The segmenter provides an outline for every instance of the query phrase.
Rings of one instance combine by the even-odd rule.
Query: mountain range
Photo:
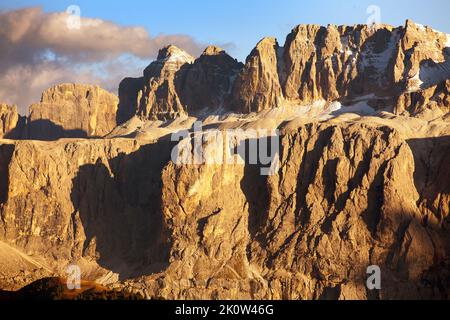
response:
[[[126,290],[150,299],[445,299],[449,298],[450,256],[450,36],[408,20],[404,26],[374,25],[336,26],[298,25],[287,37],[282,47],[275,38],[263,38],[242,64],[217,46],[207,47],[198,59],[172,44],[160,50],[158,58],[143,71],[143,77],[123,79],[117,96],[95,85],[61,84],[44,91],[40,102],[30,106],[28,116],[19,115],[16,106],[0,105],[0,289],[17,290],[34,281],[49,277],[64,277],[68,264],[79,265],[83,279],[116,290]],[[261,165],[250,162],[181,164],[170,158],[177,142],[170,138],[177,132],[191,132],[199,120],[210,131],[278,129],[280,141],[276,174],[267,176],[260,175]],[[382,271],[382,289],[373,291],[366,288],[367,267],[377,265]],[[210,156],[221,156],[223,146],[204,140]],[[251,143],[251,138],[236,143]]]

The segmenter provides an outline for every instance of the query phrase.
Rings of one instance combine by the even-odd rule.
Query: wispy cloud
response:
[[[0,102],[17,104],[23,114],[30,104],[39,100],[41,92],[50,86],[63,82],[78,82],[98,84],[110,90],[115,91],[121,78],[132,75],[138,75],[145,64],[156,56],[159,49],[168,44],[174,44],[194,55],[198,55],[203,47],[191,37],[180,34],[151,36],[143,27],[127,27],[99,19],[81,18],[80,29],[70,28],[67,23],[69,15],[65,13],[44,13],[41,8],[26,8],[20,10],[0,12]]]

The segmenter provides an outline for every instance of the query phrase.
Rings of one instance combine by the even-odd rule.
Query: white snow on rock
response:
[[[361,115],[371,115],[375,113],[375,110],[371,107],[369,106],[367,101],[361,101],[352,105],[346,106],[344,106],[341,110],[337,111],[338,114],[349,113],[353,113]]]
[[[420,24],[416,24],[418,23],[414,24],[417,26],[420,31],[426,31],[426,27],[424,25]]]
[[[361,58],[361,66],[366,69],[367,68],[373,68],[375,72],[375,77],[378,82],[381,85],[386,82],[385,76],[388,66],[393,55],[398,41],[401,35],[398,31],[394,31],[388,43],[386,48],[383,52],[379,53],[373,53],[374,48],[369,47],[366,51],[362,53]]]
[[[441,63],[431,62],[426,63],[421,65],[419,74],[417,75],[422,83],[421,86],[423,88],[429,87],[437,84],[450,78],[450,61],[446,61]]]
[[[180,51],[171,54],[165,61],[165,62],[174,63],[190,63],[194,61],[194,58],[185,52],[180,50]]]

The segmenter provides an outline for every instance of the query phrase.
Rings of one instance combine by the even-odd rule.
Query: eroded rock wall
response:
[[[46,140],[53,140],[61,138],[76,138],[103,137],[112,131],[116,126],[117,113],[119,101],[116,96],[97,86],[74,84],[62,84],[49,89],[43,92],[41,102],[30,106],[29,115],[27,119],[27,136],[29,139]]]
[[[7,195],[1,205],[1,240],[30,254],[44,256],[55,269],[62,272],[69,261],[82,264],[86,277],[101,278],[110,271],[122,280],[131,279],[124,285],[145,293],[147,297],[207,299],[216,298],[268,299],[371,298],[446,298],[448,294],[449,225],[448,137],[405,140],[391,127],[356,123],[324,123],[284,129],[281,136],[280,169],[276,176],[262,177],[258,165],[176,165],[170,161],[172,142],[163,140],[142,146],[134,140],[122,139],[101,141],[17,142],[8,162],[8,180]],[[381,266],[383,289],[377,297],[365,289],[366,268],[373,264]]]

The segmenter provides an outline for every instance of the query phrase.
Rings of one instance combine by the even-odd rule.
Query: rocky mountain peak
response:
[[[157,61],[164,62],[176,62],[181,64],[188,63],[192,63],[195,59],[189,54],[185,51],[173,45],[168,45],[160,50],[158,54]]]
[[[222,55],[226,54],[225,50],[217,46],[212,45],[207,47],[202,54],[204,56],[213,56]]]
[[[397,28],[385,24],[344,26],[297,25],[287,37],[282,47],[274,37],[262,38],[246,59],[245,67],[240,65],[222,49],[210,45],[196,61],[183,51],[173,46],[162,49],[157,61],[151,64],[144,73],[144,79],[163,79],[164,90],[159,92],[170,92],[169,98],[153,99],[144,89],[142,95],[148,110],[152,103],[165,104],[163,118],[208,107],[211,112],[221,108],[230,111],[244,113],[286,106],[300,106],[309,105],[319,101],[349,103],[363,97],[370,96],[366,103],[376,109],[398,112],[398,100],[403,94],[437,86],[450,77],[449,53],[450,36],[407,20],[405,25]],[[214,92],[207,102],[191,102],[202,92]],[[218,73],[224,75],[213,81],[208,78]],[[401,112],[409,110],[411,106],[405,106]],[[143,112],[144,118],[149,113]],[[149,86],[144,83],[138,86]],[[200,77],[206,79],[199,82]]]
[[[65,83],[55,86],[44,91],[42,95],[41,102],[30,106],[29,115],[27,119],[27,134],[29,138],[46,140],[50,140],[68,137],[102,137],[109,133],[116,125],[116,117],[119,101],[115,95],[95,85]]]

